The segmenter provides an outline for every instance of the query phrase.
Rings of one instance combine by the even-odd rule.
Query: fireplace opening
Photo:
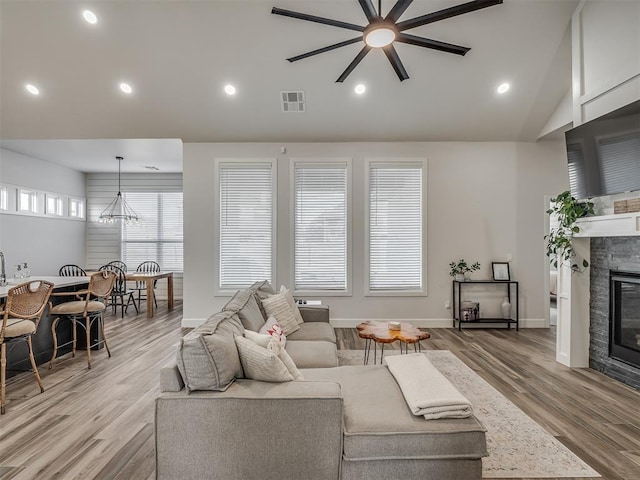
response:
[[[609,355],[613,358],[640,368],[640,273],[610,271],[610,326]]]

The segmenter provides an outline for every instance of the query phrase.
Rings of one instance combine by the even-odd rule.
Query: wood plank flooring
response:
[[[0,417],[0,479],[110,479],[145,480],[154,478],[153,402],[158,393],[159,368],[174,357],[176,344],[186,331],[180,327],[182,309],[179,301],[172,313],[166,311],[166,303],[161,302],[155,317],[147,320],[144,309],[139,315],[106,316],[106,333],[112,353],[110,360],[104,350],[92,352],[92,369],[87,371],[85,352],[80,350],[74,359],[67,354],[50,370],[41,365],[40,371],[46,392],[40,395],[32,373],[23,373],[9,380],[7,388],[7,413]],[[422,342],[422,348],[450,350],[608,480],[636,480],[640,478],[640,393],[589,369],[569,369],[554,361],[555,337],[551,331],[526,329],[520,331],[431,329],[431,339]],[[354,329],[336,329],[340,349],[362,349],[364,344]]]

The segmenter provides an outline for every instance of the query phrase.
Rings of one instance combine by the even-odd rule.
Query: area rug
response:
[[[474,414],[487,428],[486,436],[489,455],[483,459],[483,478],[547,478],[578,477],[599,477],[601,476],[584,462],[460,360],[450,351],[438,350],[423,352],[429,359],[452,383],[465,396],[472,402]],[[355,350],[338,350],[340,365],[361,365],[363,361],[363,351]],[[399,354],[398,351],[385,352],[385,356]]]

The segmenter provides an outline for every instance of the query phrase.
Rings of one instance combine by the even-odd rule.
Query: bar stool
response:
[[[23,283],[9,289],[4,310],[0,312],[3,316],[0,337],[1,352],[0,363],[1,388],[0,395],[0,415],[5,413],[6,350],[7,344],[12,349],[19,341],[26,341],[28,346],[30,363],[41,392],[45,391],[34,359],[31,336],[36,332],[37,327],[50,295],[54,287],[53,283],[41,280],[36,280]]]
[[[86,339],[86,346],[88,369],[91,369],[91,347],[104,343],[109,357],[111,356],[104,331],[103,313],[107,307],[103,300],[110,295],[117,275],[110,271],[101,271],[91,274],[88,289],[75,292],[68,292],[54,293],[53,296],[67,296],[74,295],[79,299],[50,306],[50,314],[57,317],[52,321],[53,349],[53,354],[48,368],[51,369],[57,354],[58,348],[72,343],[72,357],[75,357],[77,337],[77,324],[85,329]],[[57,341],[56,328],[60,320],[71,320],[73,329],[73,337],[72,341],[59,346]],[[102,338],[93,344],[91,342],[91,326],[97,321]]]

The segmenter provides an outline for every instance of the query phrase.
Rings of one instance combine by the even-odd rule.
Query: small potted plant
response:
[[[475,271],[480,269],[480,263],[476,262],[470,265],[467,264],[466,260],[460,258],[460,260],[449,263],[450,269],[450,276],[454,277],[456,281],[465,281],[465,274],[471,272]]]

